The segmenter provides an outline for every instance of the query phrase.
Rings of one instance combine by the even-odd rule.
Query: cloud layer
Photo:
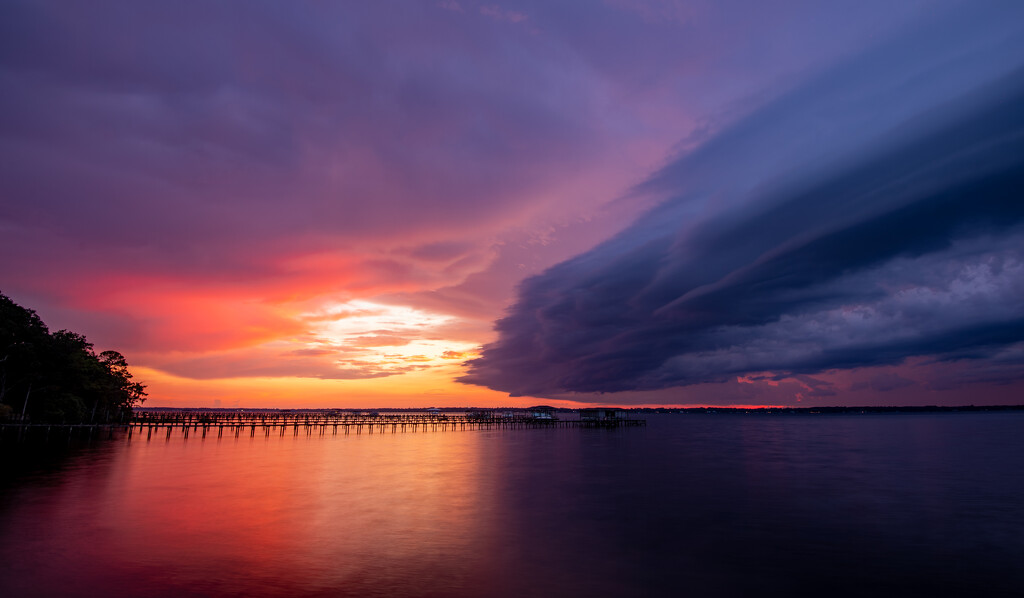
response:
[[[833,370],[899,364],[910,357],[972,363],[960,372],[964,380],[1005,382],[1024,378],[1020,351],[1024,338],[1024,39],[1022,10],[1010,3],[990,4],[937,18],[830,69],[736,123],[650,179],[641,189],[669,194],[670,198],[616,237],[523,283],[517,305],[496,325],[501,338],[486,347],[462,381],[521,395],[649,390],[727,380],[748,374],[778,379]],[[891,388],[894,378],[877,382]]]
[[[252,378],[279,385],[322,383],[320,397],[339,397],[352,387],[393,396],[420,388],[486,398],[498,393],[451,383],[462,362],[495,337],[490,325],[515,298],[517,282],[601,244],[662,200],[668,199],[626,233],[526,284],[521,302],[469,379],[515,392],[654,387],[747,372],[749,380],[774,381],[775,368],[811,372],[830,363],[871,363],[863,343],[885,336],[887,346],[922,344],[906,317],[945,318],[967,332],[1004,317],[1018,266],[1014,207],[980,201],[976,218],[952,218],[965,203],[932,194],[958,185],[981,185],[1013,170],[1012,154],[986,147],[982,109],[1013,93],[1012,61],[1021,54],[1015,4],[938,0],[781,0],[769,4],[737,0],[438,1],[409,3],[160,2],[7,0],[0,7],[0,290],[39,311],[53,327],[80,330],[101,347],[117,348],[164,383],[185,403],[197,389],[254,388]],[[942,386],[1007,377],[1020,351],[1010,345],[979,367],[932,381]],[[799,373],[780,386],[813,396],[839,389]],[[867,392],[897,387],[910,373],[884,371],[865,381]],[[983,163],[950,150],[960,122]],[[943,355],[966,355],[979,343],[951,335]],[[341,313],[364,300],[391,318]],[[905,246],[886,240],[891,227],[909,228]],[[919,171],[903,182],[885,168]],[[739,384],[750,399],[766,383]],[[841,235],[880,238],[846,246]],[[825,349],[844,358],[813,362]],[[870,187],[906,185],[899,194]]]

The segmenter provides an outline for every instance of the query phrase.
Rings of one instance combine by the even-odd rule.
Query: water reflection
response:
[[[280,438],[124,442],[106,447],[105,458],[84,457],[56,476],[60,483],[49,489],[42,487],[54,477],[37,479],[17,491],[5,521],[3,558],[33,587],[15,586],[19,595],[94,595],[97,585],[79,585],[85,579],[125,595],[238,594],[314,593],[351,584],[373,594],[407,593],[400,583],[446,571],[448,581],[458,586],[463,568],[451,565],[480,552],[475,545],[489,520],[488,503],[480,497],[481,482],[486,482],[477,434],[410,434],[372,437]],[[131,580],[132,588],[121,588],[118,580]],[[27,545],[13,546],[16,538],[23,538]]]
[[[211,596],[396,596],[872,595],[1015,594],[1024,581],[1017,565],[1024,552],[1024,445],[1019,432],[1022,416],[978,414],[850,417],[663,416],[651,418],[645,430],[521,430],[337,436],[122,440],[104,444],[5,485],[0,510],[0,560],[8,569],[0,584],[3,596]]]

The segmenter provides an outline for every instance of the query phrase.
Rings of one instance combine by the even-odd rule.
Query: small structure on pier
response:
[[[538,405],[526,409],[529,416],[535,419],[546,420],[551,420],[556,419],[554,415],[556,410],[554,407],[543,405]]]
[[[611,421],[628,419],[628,412],[620,408],[612,408],[603,407],[599,408],[587,408],[579,410],[581,420],[590,421]]]

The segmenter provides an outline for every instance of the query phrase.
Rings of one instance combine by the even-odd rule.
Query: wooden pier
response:
[[[150,441],[154,436],[170,439],[174,434],[186,438],[280,436],[311,436],[363,434],[385,434],[503,429],[568,428],[621,428],[647,425],[644,419],[575,419],[539,418],[524,414],[485,417],[469,414],[431,414],[411,413],[389,414],[365,414],[348,412],[210,411],[177,411],[139,412],[126,424],[81,425],[27,424],[22,423],[0,424],[0,439],[17,434],[19,438],[29,435],[37,438],[41,435],[112,436],[118,429],[130,438],[143,436]]]

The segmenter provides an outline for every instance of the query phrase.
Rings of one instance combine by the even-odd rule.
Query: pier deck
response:
[[[485,417],[462,414],[361,414],[346,412],[233,412],[173,411],[147,412],[138,412],[129,422],[121,424],[75,425],[12,423],[0,424],[0,438],[17,434],[19,438],[29,434],[35,436],[65,434],[111,435],[120,429],[129,438],[145,435],[147,440],[154,436],[213,437],[297,436],[434,432],[500,429],[568,428],[613,428],[643,426],[647,423],[642,419],[545,419],[525,415]]]

